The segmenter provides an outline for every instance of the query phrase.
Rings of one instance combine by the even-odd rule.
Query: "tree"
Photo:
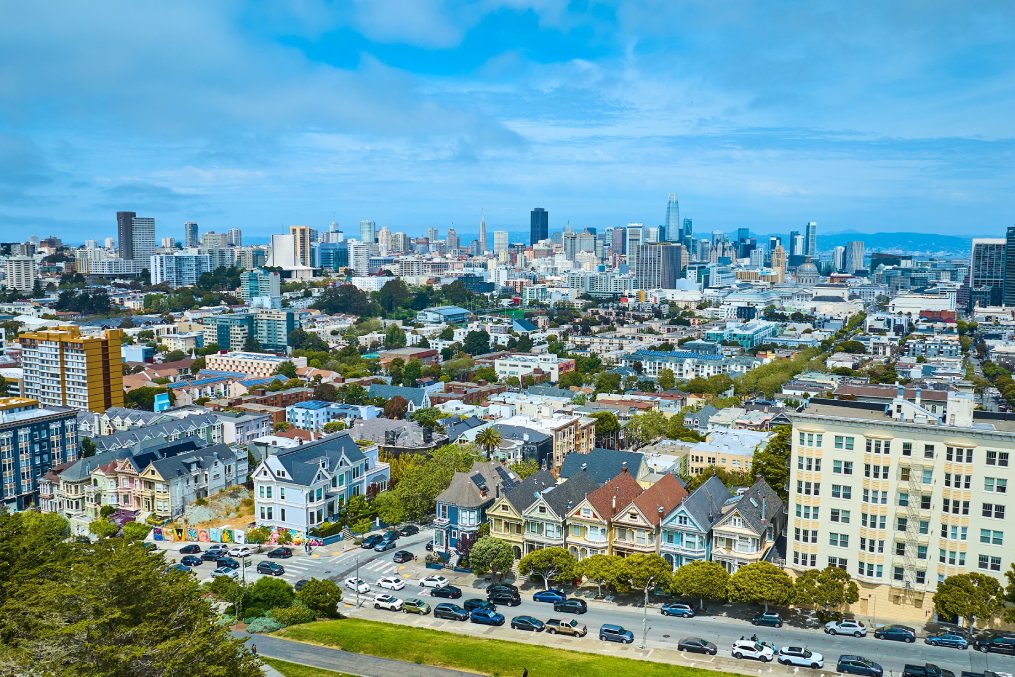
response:
[[[440,419],[445,418],[445,413],[435,407],[427,407],[415,410],[410,416],[410,419],[422,426],[434,429],[440,428]]]
[[[339,390],[339,399],[346,404],[351,404],[360,405],[365,404],[368,397],[368,392],[363,386],[356,383],[350,383],[342,386]]]
[[[274,374],[285,376],[288,379],[293,379],[298,377],[297,368],[291,360],[286,360],[278,365],[274,371]]]
[[[672,369],[664,368],[659,371],[657,382],[661,390],[668,391],[674,388],[675,382],[675,375]]]
[[[621,388],[621,378],[619,374],[611,372],[602,372],[596,376],[595,383],[595,389],[596,393],[606,392],[611,393],[620,392]]]
[[[789,479],[789,465],[790,461],[792,426],[784,425],[773,428],[775,433],[763,450],[756,451],[753,457],[751,470],[753,477],[761,476],[780,497],[784,501],[788,501],[787,486]]]
[[[113,514],[117,510],[114,506],[107,504],[103,504],[100,508],[99,514],[102,519],[106,519]]]
[[[484,330],[475,330],[467,333],[463,343],[463,351],[470,355],[480,355],[490,352],[490,347],[489,343],[490,337],[488,333]]]
[[[476,436],[475,441],[486,453],[487,460],[492,459],[493,451],[498,448],[501,442],[501,435],[498,429],[491,425],[480,431]]]
[[[858,587],[846,570],[834,566],[830,566],[823,570],[811,569],[805,571],[797,577],[794,583],[793,596],[793,604],[800,606],[810,606],[821,609],[823,614],[827,616],[830,610],[857,602],[859,598]]]
[[[283,579],[275,577],[263,577],[247,589],[244,599],[244,607],[249,611],[260,610],[264,612],[274,608],[288,607],[292,604],[295,594],[292,586]]]
[[[395,278],[385,283],[383,287],[376,293],[376,299],[381,308],[387,313],[391,313],[396,309],[405,305],[410,301],[412,296],[408,287],[404,281],[398,278]]]
[[[258,526],[247,530],[246,535],[246,542],[254,544],[262,544],[267,542],[270,538],[271,530],[265,526]]]
[[[540,468],[538,462],[533,459],[524,459],[510,465],[511,470],[522,479],[524,479],[538,472]]]
[[[525,576],[536,576],[542,580],[544,589],[548,589],[551,580],[567,580],[575,577],[575,569],[577,562],[573,555],[563,548],[559,547],[551,547],[533,551],[521,558],[518,564],[518,572]]]
[[[665,559],[658,555],[652,554],[634,554],[623,559],[623,564],[618,573],[615,583],[620,590],[627,589],[642,591],[647,601],[648,594],[654,587],[669,588],[671,578],[671,566]]]
[[[353,285],[349,284],[344,284],[337,287],[325,289],[312,306],[329,314],[343,313],[363,317],[372,317],[377,315],[377,306],[372,302],[367,294]]]
[[[480,575],[491,573],[497,577],[503,576],[506,572],[510,570],[514,562],[513,550],[509,542],[487,536],[479,539],[471,549],[469,560],[470,565],[474,573]]]
[[[338,432],[343,430],[347,427],[344,421],[330,421],[322,426],[322,431],[326,434],[330,434]]]
[[[373,500],[373,505],[376,511],[379,519],[388,524],[398,524],[406,520],[406,512],[404,507],[397,495],[394,491],[385,491],[376,495]]]
[[[337,401],[338,395],[338,390],[332,383],[320,383],[314,387],[313,395],[313,399],[331,402]]]
[[[296,594],[296,598],[317,615],[330,618],[339,617],[338,606],[342,599],[342,591],[338,584],[329,579],[323,580],[311,577]]]
[[[738,569],[730,578],[727,588],[727,595],[730,600],[735,602],[764,604],[765,612],[768,612],[769,604],[783,605],[789,603],[792,598],[793,586],[792,579],[780,568],[770,563],[762,561],[746,565]]]
[[[1004,609],[1004,594],[1000,583],[993,577],[976,572],[949,576],[939,584],[933,598],[935,609],[939,615],[947,618],[956,617],[965,621],[967,629],[972,633],[976,619],[989,621]]]
[[[167,391],[167,388],[163,386],[143,386],[129,391],[125,395],[125,406],[129,408],[141,409],[147,411],[154,411],[154,400],[156,395]]]
[[[594,419],[595,441],[597,446],[611,449],[615,447],[621,427],[616,415],[612,412],[608,411],[593,412],[590,417]]]
[[[100,538],[110,538],[116,536],[120,530],[119,526],[105,519],[97,519],[89,522],[89,532]]]
[[[670,588],[677,595],[699,599],[699,607],[704,609],[704,600],[725,600],[727,595],[727,589],[730,576],[726,569],[717,562],[701,560],[689,562],[673,571]]]
[[[406,346],[407,339],[404,331],[399,325],[391,325],[385,330],[384,347],[388,349],[402,348]]]
[[[866,346],[859,341],[854,340],[850,340],[842,343],[837,346],[837,351],[853,354],[866,354]]]
[[[603,597],[603,587],[608,586],[616,586],[617,580],[621,574],[623,565],[623,558],[618,555],[608,555],[597,554],[588,557],[578,562],[576,569],[576,573],[583,578],[596,584],[598,589],[597,597]]]
[[[140,541],[144,540],[152,529],[151,525],[136,522],[126,522],[122,528],[122,537],[128,541]]]
[[[405,364],[402,374],[402,384],[407,387],[415,387],[417,382],[422,374],[422,363],[417,359],[413,359]]]
[[[397,420],[403,419],[408,410],[408,401],[402,396],[396,395],[386,402],[383,409],[383,416],[388,419]]]

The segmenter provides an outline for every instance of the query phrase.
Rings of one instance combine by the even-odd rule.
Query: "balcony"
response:
[[[442,529],[447,527],[450,525],[450,521],[448,517],[436,517],[433,522],[435,527]]]
[[[661,544],[661,551],[665,553],[677,554],[685,556],[696,557],[702,557],[706,554],[707,550],[705,546],[697,547],[688,547],[680,544],[664,543]]]

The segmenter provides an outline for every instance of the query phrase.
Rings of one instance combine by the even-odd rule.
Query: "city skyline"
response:
[[[965,7],[896,3],[886,7],[848,8],[827,2],[794,7],[748,2],[722,9],[633,3],[580,7],[549,1],[461,5],[437,2],[371,2],[330,7],[310,2],[295,8],[210,5],[63,7],[59,13],[34,6],[12,6],[0,31],[8,74],[0,93],[0,228],[70,237],[82,232],[112,232],[111,212],[132,211],[156,217],[160,235],[175,236],[190,219],[220,232],[236,226],[257,239],[302,223],[320,228],[335,219],[348,231],[363,218],[414,234],[432,226],[473,230],[483,209],[489,227],[521,232],[534,204],[551,211],[550,228],[664,223],[666,195],[674,191],[699,233],[747,226],[757,233],[780,232],[813,219],[824,233],[905,231],[992,237],[1010,225],[1015,170],[1007,160],[1015,137],[1010,119],[1014,9],[1001,3]]]

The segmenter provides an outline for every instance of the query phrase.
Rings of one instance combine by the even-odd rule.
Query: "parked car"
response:
[[[212,573],[212,577],[227,576],[235,579],[239,577],[239,572],[236,568],[217,567]]]
[[[756,626],[766,626],[778,628],[781,628],[783,624],[781,617],[777,612],[764,612],[758,614],[751,619],[751,623]]]
[[[431,590],[431,596],[435,597],[451,599],[457,599],[462,597],[462,590],[456,586],[446,585]]]
[[[219,567],[225,567],[235,569],[239,569],[241,565],[239,561],[227,556],[223,556],[225,557],[220,557],[217,561]]]
[[[389,594],[382,593],[374,596],[373,605],[375,609],[383,609],[393,611],[402,611],[403,605],[402,600]]]
[[[418,584],[422,587],[436,588],[448,586],[450,581],[446,577],[438,575],[431,575],[420,579]]]
[[[1015,655],[1015,635],[1004,633],[984,633],[975,639],[973,645],[976,650],[986,653],[999,653],[1009,655]]]
[[[838,621],[831,621],[825,624],[824,629],[824,633],[832,635],[851,635],[855,637],[859,637],[866,636],[868,629],[862,622],[852,619],[843,619]]]
[[[475,608],[470,615],[470,622],[478,624],[500,626],[504,625],[505,621],[504,615],[489,608]]]
[[[469,619],[470,614],[461,607],[455,604],[449,603],[440,603],[435,606],[433,612],[434,617],[448,620],[465,621]]]
[[[409,524],[401,527],[398,531],[398,535],[405,537],[415,535],[419,533],[419,527],[415,525]]]
[[[207,552],[220,552],[227,555],[229,549],[228,545],[220,543],[210,545],[207,549]]]
[[[470,612],[477,609],[485,609],[496,610],[496,605],[486,600],[475,598],[471,598],[464,601],[462,605],[464,609]]]
[[[394,553],[393,560],[396,563],[404,563],[413,561],[414,556],[410,551],[400,550]]]
[[[256,569],[257,573],[277,576],[281,576],[286,572],[283,566],[275,562],[267,561],[263,561],[257,564]]]
[[[634,636],[632,632],[618,625],[609,624],[605,624],[601,626],[599,633],[599,639],[602,641],[611,641],[626,644],[634,643]]]
[[[775,652],[772,647],[766,644],[753,640],[742,639],[734,641],[731,651],[733,657],[739,659],[751,659],[758,660],[762,662],[769,662],[774,658]]]
[[[403,600],[403,611],[406,613],[424,615],[431,613],[431,606],[422,600],[415,598]]]
[[[686,618],[692,618],[696,616],[696,613],[694,609],[691,605],[683,603],[667,603],[662,605],[661,610],[661,614],[665,616],[676,616]]]
[[[717,655],[717,646],[711,642],[702,638],[696,638],[690,637],[682,639],[678,642],[677,648],[680,651],[710,655]]]
[[[195,555],[201,553],[201,549],[199,545],[195,544],[188,544],[180,548],[179,552],[182,554],[190,554]]]
[[[213,551],[209,550],[201,554],[200,557],[202,561],[208,561],[217,562],[220,558],[228,556],[224,551]]]
[[[585,625],[578,622],[577,619],[558,619],[550,618],[545,623],[545,629],[548,634],[565,634],[578,637],[584,637],[587,633],[587,629]]]
[[[384,577],[377,580],[376,587],[392,590],[400,590],[404,588],[405,584],[401,578],[394,576]]]
[[[836,671],[842,673],[858,675],[866,677],[883,677],[884,671],[881,665],[861,656],[855,655],[841,655],[837,662]]]
[[[778,663],[785,665],[793,665],[818,669],[823,667],[824,661],[822,654],[810,650],[805,647],[784,647],[779,649],[778,656]]]
[[[377,552],[383,552],[395,549],[397,545],[396,541],[392,540],[383,540],[373,549]]]
[[[361,548],[366,549],[372,549],[378,545],[382,541],[384,537],[380,534],[374,534],[364,538],[361,542]]]
[[[345,587],[351,590],[361,593],[366,593],[370,591],[370,585],[361,579],[353,577],[345,579],[344,583]]]
[[[534,601],[541,602],[557,603],[558,602],[563,601],[567,598],[566,594],[559,590],[555,589],[550,589],[536,592],[533,596]]]
[[[267,558],[278,559],[287,559],[293,557],[293,552],[291,548],[285,547],[278,547],[271,550],[267,553]]]
[[[916,639],[916,633],[915,629],[907,626],[897,625],[890,625],[876,628],[873,634],[876,639],[899,641],[909,643],[913,643]]]
[[[496,591],[488,593],[488,601],[495,604],[510,606],[517,606],[521,604],[521,599],[517,592],[515,592],[508,590],[496,590]]]
[[[519,595],[519,590],[516,586],[509,584],[494,584],[487,587],[486,590],[488,595],[496,593],[509,593],[515,595]]]
[[[299,579],[294,585],[294,590],[298,591],[305,587],[309,581],[308,579]]]
[[[228,553],[231,557],[236,557],[243,558],[248,556],[252,554],[252,549],[246,546],[236,546],[229,550]]]
[[[925,643],[932,646],[941,646],[966,650],[970,644],[968,637],[962,634],[955,632],[946,631],[929,636],[925,639]]]
[[[165,573],[168,573],[174,571],[189,573],[191,573],[191,568],[185,564],[179,563],[170,565],[165,569]]]
[[[554,603],[553,608],[554,612],[559,612],[580,615],[585,614],[588,609],[587,604],[584,600],[576,598],[569,598],[562,601]]]
[[[954,672],[941,668],[935,664],[928,663],[924,664],[905,664],[903,670],[902,677],[955,677]]]
[[[195,555],[187,555],[182,558],[180,563],[188,567],[200,566],[204,562],[201,558]]]
[[[521,615],[513,618],[511,622],[511,628],[520,630],[536,632],[542,632],[546,624],[532,616],[526,615]]]

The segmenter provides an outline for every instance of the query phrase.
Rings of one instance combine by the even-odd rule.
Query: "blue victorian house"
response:
[[[718,477],[712,476],[690,494],[674,509],[664,517],[661,527],[660,555],[675,569],[691,561],[710,559],[712,529],[722,516],[722,506],[731,498],[731,492]]]
[[[447,489],[436,497],[436,513],[433,546],[434,552],[448,554],[455,552],[460,539],[467,534],[475,535],[486,519],[486,511],[498,499],[520,482],[520,478],[501,463],[476,461],[468,472],[456,472]]]

